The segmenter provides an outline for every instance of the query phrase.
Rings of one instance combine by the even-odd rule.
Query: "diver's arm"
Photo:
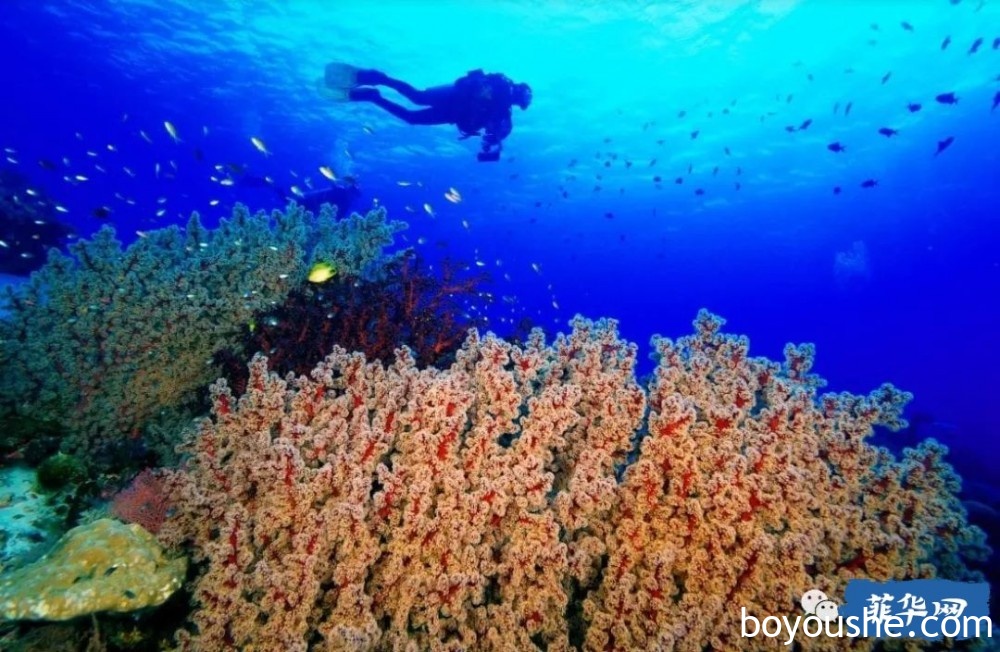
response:
[[[482,147],[481,152],[477,155],[478,161],[498,161],[502,147],[502,141],[511,133],[512,125],[509,110],[505,115],[491,125],[487,126],[485,134],[482,140]]]

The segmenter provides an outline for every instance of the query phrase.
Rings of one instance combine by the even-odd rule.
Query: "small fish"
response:
[[[54,208],[58,212],[63,213],[67,213],[69,212],[67,208],[59,204],[56,204]]]
[[[699,130],[695,130],[691,132],[690,137],[692,140],[697,138],[700,132]]]
[[[873,188],[878,185],[878,181],[874,179],[866,179],[860,184],[862,188]]]
[[[299,197],[304,197],[304,194],[302,190],[296,185],[292,185],[290,188],[290,192],[294,195],[298,196]]]
[[[176,143],[182,142],[175,127],[170,121],[164,121],[163,125],[168,134],[172,139]]]
[[[652,178],[652,179],[654,183],[660,183],[662,179],[661,176],[657,175]]]
[[[375,133],[374,128],[369,125],[365,124],[367,125],[363,125],[362,129],[366,134],[371,135]]]
[[[151,144],[153,143],[153,142],[149,136],[148,136],[144,130],[139,130],[139,133],[142,138],[147,142]]]
[[[85,182],[89,180],[90,179],[86,176],[81,174],[74,175],[74,179],[79,182]]]
[[[892,76],[892,72],[886,72],[881,79],[881,84],[886,84]]]
[[[978,51],[984,39],[981,37],[975,39],[970,48],[968,52],[969,55],[974,54]]]
[[[914,113],[920,111],[923,106],[919,103],[908,103],[907,108],[909,112]]]
[[[938,141],[936,150],[934,156],[938,155],[944,151],[954,142],[954,136],[950,136],[942,140]]]
[[[435,213],[432,206],[428,203],[424,203],[423,206],[425,213],[432,217],[435,217]]]
[[[401,187],[407,187],[412,185],[412,182],[406,181],[396,181],[397,185]]]
[[[878,133],[886,137],[892,137],[898,135],[898,130],[886,127],[881,127],[883,128],[878,129]]]
[[[992,50],[996,50],[1000,49],[1000,37],[997,37],[993,40],[992,45]]]
[[[160,209],[155,212],[156,217],[161,217],[165,216],[166,212],[166,209]]]
[[[909,22],[905,21],[901,21],[900,25],[904,31],[914,32],[914,28]]]
[[[949,46],[951,42],[951,38],[950,36],[946,36],[942,42],[940,48],[942,51],[944,50]]]
[[[336,182],[337,178],[335,174],[330,167],[326,166],[322,166],[318,168],[322,175],[331,181]]]
[[[850,114],[853,104],[853,102],[848,102],[845,106],[844,112],[844,116],[848,116]]]
[[[832,191],[834,195],[838,195],[841,194],[842,190],[840,186],[835,186]]]
[[[837,142],[833,142],[826,147],[832,152],[838,153],[846,151],[846,147],[841,144],[842,143]]]
[[[788,125],[785,127],[785,131],[789,133],[793,133],[796,131],[796,127],[792,125]]]
[[[235,182],[232,178],[226,177],[219,180],[220,185],[228,187],[233,186]]]
[[[336,271],[333,265],[329,263],[320,261],[315,263],[310,270],[307,277],[309,282],[316,283],[323,283],[329,280],[335,276]]]
[[[127,166],[123,166],[123,172],[124,172],[130,177],[134,177],[137,175],[136,174],[132,169]]]
[[[729,147],[725,147],[724,150],[725,155],[727,156],[731,156],[731,151]]]
[[[676,185],[680,185],[683,184],[684,180],[682,177],[676,177],[674,181]]]
[[[215,207],[213,206],[217,206],[220,202],[221,201],[217,199],[213,199],[209,201],[209,205]]]
[[[105,206],[101,206],[92,210],[92,216],[98,219],[103,220],[108,219],[113,211],[109,207]]]
[[[947,93],[938,94],[935,98],[936,101],[942,104],[958,104],[958,99],[954,92],[949,92]]]
[[[250,138],[250,140],[254,147],[260,152],[267,156],[271,155],[266,145],[260,138],[254,136]]]
[[[800,130],[806,130],[813,123],[812,119],[807,119],[797,128]]]
[[[462,226],[467,230],[471,227],[470,226],[467,220],[463,219],[461,222]]]
[[[57,163],[47,159],[42,158],[37,161],[38,165],[43,169],[50,171],[55,171],[58,167]]]
[[[453,188],[450,188],[448,192],[443,195],[450,202],[456,204],[460,203],[463,200],[459,192]]]
[[[694,194],[700,196],[705,194],[705,192],[703,189],[699,188],[697,188],[696,190],[695,188]]]
[[[531,262],[531,267],[535,272],[540,274],[541,273],[540,266],[538,263],[533,262],[532,264]]]
[[[991,112],[993,112],[1000,104],[1000,91],[997,91],[993,98]]]

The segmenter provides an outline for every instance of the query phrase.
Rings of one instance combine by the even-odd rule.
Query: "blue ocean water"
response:
[[[493,277],[490,320],[500,332],[525,316],[548,329],[563,328],[574,313],[617,318],[625,337],[647,347],[651,334],[685,335],[699,307],[726,317],[728,331],[749,335],[753,353],[779,359],[784,342],[815,342],[818,371],[834,390],[866,392],[887,380],[913,393],[910,430],[884,441],[890,445],[933,435],[948,444],[970,500],[1000,510],[1000,485],[996,480],[1000,426],[1000,147],[1000,3],[984,0],[905,2],[744,1],[360,2],[285,1],[12,0],[0,6],[3,165],[67,209],[62,218],[85,237],[109,221],[127,243],[139,231],[182,222],[196,209],[211,223],[240,201],[254,208],[283,207],[292,184],[326,185],[320,166],[357,179],[362,191],[358,211],[377,203],[411,224],[406,238],[429,258],[480,261]],[[379,69],[421,87],[448,83],[476,67],[531,84],[535,99],[528,110],[514,109],[514,127],[498,163],[476,162],[477,140],[460,141],[453,126],[410,127],[368,104],[329,102],[315,88],[330,60]],[[239,171],[232,187],[213,181],[215,164]],[[458,204],[444,198],[452,187],[463,196]],[[951,92],[954,104],[935,99]],[[56,162],[58,173],[37,162]]]

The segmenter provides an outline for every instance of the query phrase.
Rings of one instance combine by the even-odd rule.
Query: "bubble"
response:
[[[823,591],[816,589],[812,589],[803,594],[800,603],[804,611],[808,614],[813,614],[816,607],[820,602],[828,601],[828,596]]]

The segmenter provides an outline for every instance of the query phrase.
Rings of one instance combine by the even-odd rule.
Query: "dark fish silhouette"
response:
[[[937,147],[935,154],[937,156],[948,148],[954,141],[954,136],[950,136],[938,142]]]
[[[828,145],[827,149],[833,152],[837,153],[846,151],[846,147],[839,142],[835,142]]]
[[[683,184],[684,181],[682,177],[677,177],[675,180],[675,184],[679,185]]]
[[[1000,37],[998,37],[993,40],[992,45],[992,49],[995,50],[1000,49]]]
[[[700,132],[697,130],[691,132],[690,137],[692,140],[697,138]]]
[[[842,190],[840,186],[836,186],[832,189],[833,194],[837,195],[841,194]]]
[[[699,188],[695,190],[695,195],[699,195],[700,196],[705,194],[705,192],[703,189]]]
[[[943,104],[958,104],[958,99],[954,92],[949,92],[940,94],[935,97],[936,101]]]
[[[862,188],[873,188],[878,185],[878,181],[874,179],[866,179],[860,184]]]
[[[807,119],[797,128],[800,130],[804,130],[808,128],[812,123],[812,119]]]
[[[895,136],[899,134],[898,130],[886,127],[878,129],[878,133],[884,136],[889,137]]]
[[[914,28],[909,22],[905,21],[901,21],[900,26],[906,31],[913,32]]]
[[[786,132],[790,133],[794,133],[796,131],[796,127],[792,125],[787,125],[785,128]]]
[[[881,79],[881,83],[884,85],[890,79],[892,74],[891,72],[887,72]]]
[[[845,105],[844,114],[845,116],[849,115],[852,107],[853,106],[853,102],[849,102]]]
[[[653,181],[656,183],[660,183],[662,179],[661,176],[658,175],[653,177]]]
[[[918,103],[911,103],[907,104],[907,109],[912,113],[920,111],[922,107],[922,105]]]
[[[970,48],[968,54],[973,54],[977,52],[982,44],[984,39],[981,37],[975,39]]]
[[[942,51],[946,49],[950,44],[951,40],[950,36],[946,36],[942,42],[940,48]]]
[[[997,91],[993,98],[992,106],[991,111],[992,113],[999,105],[1000,107],[1000,91]]]
[[[725,155],[727,156],[731,156],[731,151],[729,147],[725,147],[724,150]]]
[[[92,210],[92,216],[100,220],[105,220],[109,218],[112,212],[110,208],[106,206],[101,206]]]
[[[54,162],[48,159],[43,158],[38,160],[38,165],[43,169],[50,171],[54,171],[58,169],[58,165]]]
[[[356,183],[352,183],[342,179],[326,188],[311,191],[300,197],[296,201],[310,211],[317,212],[323,204],[329,203],[337,207],[337,218],[346,218],[362,193]]]

